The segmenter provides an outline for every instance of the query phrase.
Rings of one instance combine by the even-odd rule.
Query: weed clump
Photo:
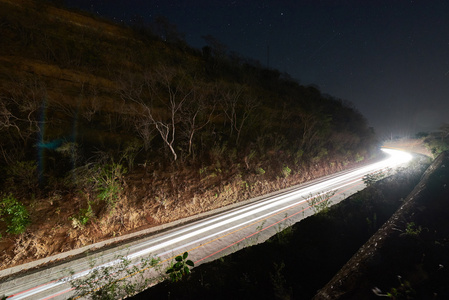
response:
[[[21,203],[14,197],[10,194],[7,196],[3,196],[0,205],[0,215],[2,216],[0,220],[4,221],[7,225],[6,233],[16,234],[20,234],[24,232],[29,224],[31,223],[28,211],[25,206]]]

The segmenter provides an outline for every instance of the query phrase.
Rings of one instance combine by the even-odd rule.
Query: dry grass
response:
[[[114,237],[174,221],[275,191],[342,169],[341,164],[334,164],[333,167],[321,168],[315,168],[299,173],[294,173],[286,178],[278,176],[251,174],[242,175],[237,172],[222,173],[200,177],[186,171],[175,177],[169,174],[155,173],[150,178],[145,170],[137,171],[127,177],[124,193],[114,209],[110,211],[97,210],[96,217],[84,226],[74,228],[70,219],[79,212],[80,208],[87,207],[87,201],[92,198],[89,194],[80,193],[66,196],[52,195],[47,199],[39,199],[39,205],[32,211],[33,219],[33,225],[23,234],[15,237],[9,236],[1,241],[0,269],[2,269],[84,246]],[[42,215],[49,216],[41,219]]]

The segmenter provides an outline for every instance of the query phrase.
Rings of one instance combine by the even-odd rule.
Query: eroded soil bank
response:
[[[191,277],[177,283],[164,282],[136,296],[135,299],[309,299],[332,278],[361,246],[387,221],[403,203],[407,196],[419,182],[424,171],[428,166],[423,159],[410,168],[402,170],[397,174],[378,182],[325,211],[304,220],[286,229],[262,244],[246,248],[216,261],[194,268]]]

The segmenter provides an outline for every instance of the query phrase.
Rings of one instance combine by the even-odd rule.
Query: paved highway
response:
[[[266,239],[287,227],[314,213],[315,209],[311,205],[311,198],[321,194],[320,200],[324,200],[326,195],[334,194],[330,199],[334,205],[352,194],[364,188],[363,177],[367,174],[388,168],[394,168],[405,163],[411,159],[411,155],[401,151],[390,149],[383,149],[387,154],[384,160],[372,164],[323,177],[304,184],[262,197],[255,198],[230,209],[212,214],[208,217],[132,242],[110,249],[59,264],[50,268],[41,269],[22,275],[14,275],[0,284],[0,295],[7,295],[9,299],[66,299],[74,294],[69,282],[74,278],[81,278],[91,272],[91,265],[94,260],[96,266],[113,266],[121,261],[116,257],[123,256],[136,263],[143,257],[153,256],[160,258],[162,262],[170,261],[175,256],[185,251],[189,251],[189,258],[193,260],[196,265],[213,260],[247,246],[265,241]],[[69,270],[73,271],[75,275],[69,276]]]

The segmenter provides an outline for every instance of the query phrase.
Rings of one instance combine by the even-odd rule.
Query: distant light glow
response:
[[[388,160],[389,165],[390,163],[390,167],[398,166],[399,165],[404,164],[412,160],[413,156],[409,153],[404,151],[388,148],[382,148],[381,150],[391,156]]]

